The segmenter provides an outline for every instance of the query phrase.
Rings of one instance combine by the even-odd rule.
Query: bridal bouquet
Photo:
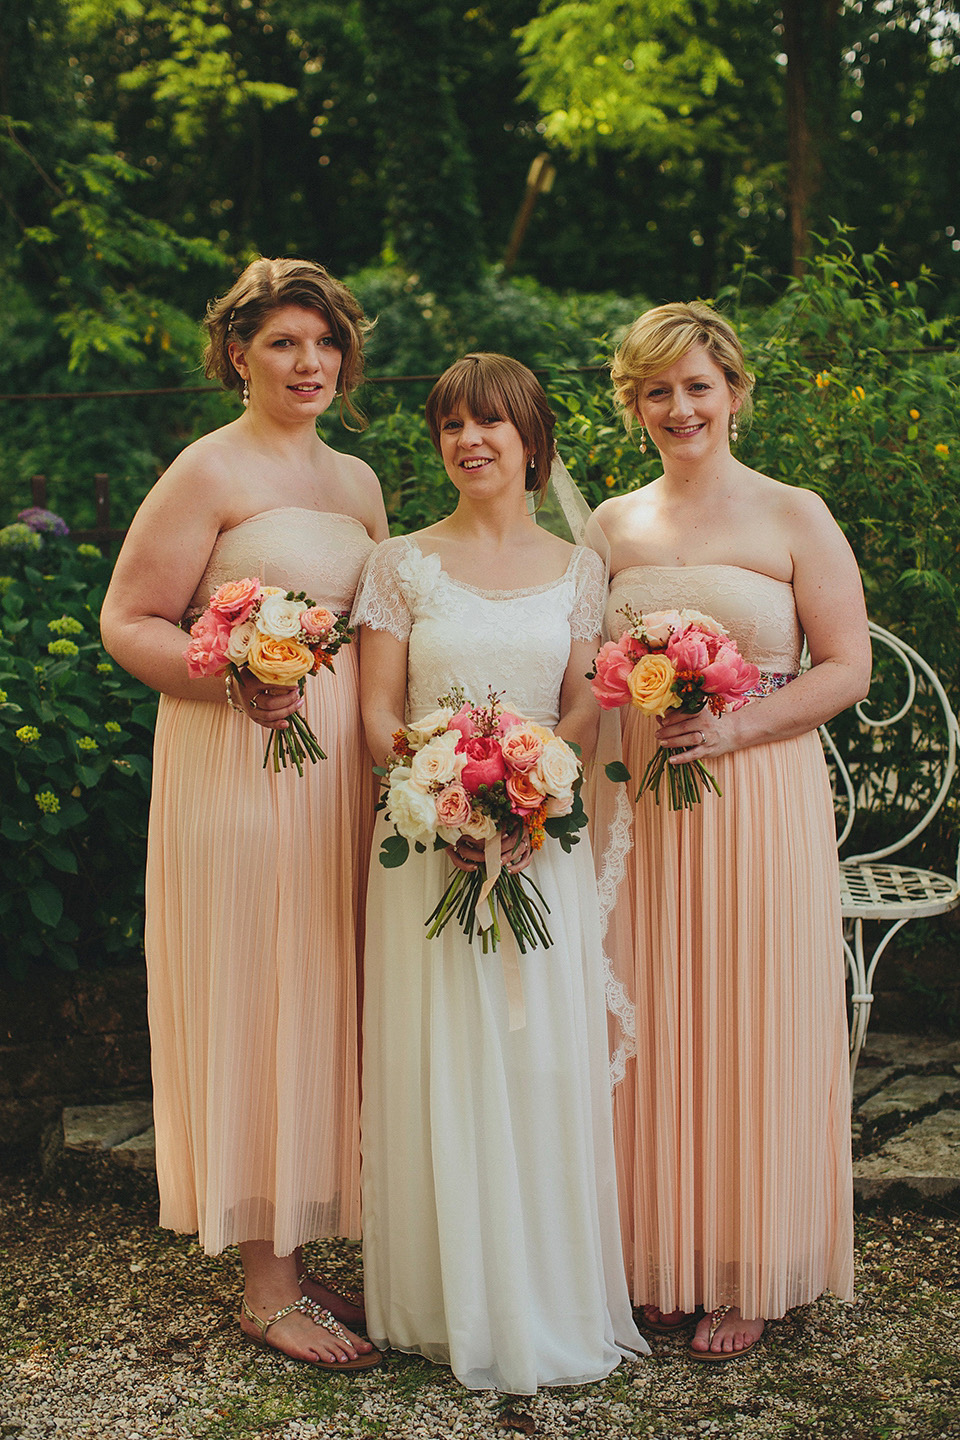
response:
[[[736,644],[718,622],[708,615],[686,609],[636,614],[629,605],[620,610],[628,625],[618,641],[605,644],[599,652],[590,679],[593,692],[602,709],[614,709],[630,703],[646,714],[663,717],[671,708],[694,714],[707,705],[715,715],[741,707],[759,680],[759,668],[743,660]],[[668,766],[668,751],[660,746],[644,771],[637,797],[651,789],[657,802],[665,768],[669,778],[670,809],[690,808],[701,801],[700,779],[720,795],[716,780],[699,760],[680,766]],[[609,779],[629,780],[629,772],[618,762],[606,767]]]
[[[435,849],[444,849],[465,836],[485,846],[485,866],[471,871],[456,870],[436,908],[425,922],[431,939],[455,916],[468,940],[478,931],[484,952],[499,945],[498,905],[524,954],[528,946],[553,944],[544,917],[550,910],[535,883],[523,872],[511,873],[501,867],[501,836],[513,837],[517,846],[528,836],[531,849],[541,849],[546,834],[557,838],[565,851],[579,841],[576,832],[587,823],[580,797],[582,765],[574,749],[548,729],[502,708],[499,697],[491,692],[485,707],[475,706],[457,692],[440,700],[437,711],[395,733],[393,756],[378,773],[387,777],[387,793],[381,803],[396,831],[381,844],[380,861],[386,867],[400,866],[408,858],[410,841],[421,854],[432,839]]]
[[[332,667],[332,656],[353,637],[345,618],[315,604],[302,593],[287,592],[276,586],[264,586],[256,579],[246,578],[221,585],[212,595],[207,608],[190,628],[190,639],[184,654],[191,677],[228,675],[240,679],[240,667],[245,666],[263,685],[282,687],[298,686],[302,695],[306,674]],[[292,762],[302,777],[304,759],[313,763],[326,757],[305,719],[296,711],[288,717],[288,729],[273,731],[268,738],[263,763],[265,768],[272,754],[274,771]]]

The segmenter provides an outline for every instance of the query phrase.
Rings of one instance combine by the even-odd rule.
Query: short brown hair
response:
[[[290,304],[321,313],[327,321],[342,354],[339,378],[341,421],[345,410],[362,429],[366,422],[352,402],[351,394],[363,381],[363,339],[371,327],[353,293],[318,263],[294,258],[260,258],[250,263],[225,295],[208,303],[204,324],[208,337],[204,355],[205,375],[219,380],[227,388],[241,392],[244,384],[230,358],[228,347],[232,340],[246,346],[276,310]]]
[[[512,358],[494,353],[470,353],[449,367],[435,384],[426,402],[426,416],[435,448],[440,452],[440,433],[443,422],[465,405],[470,414],[477,418],[496,416],[509,420],[516,428],[531,459],[525,489],[537,493],[539,505],[545,493],[555,452],[554,433],[556,417],[538,380],[526,366]]]
[[[644,380],[670,367],[696,346],[703,346],[724,374],[731,390],[740,402],[740,414],[745,420],[752,411],[751,393],[755,377],[746,368],[746,360],[739,340],[731,325],[709,306],[701,302],[675,302],[649,310],[634,322],[616,351],[611,367],[615,400],[628,430],[637,412],[640,386]]]

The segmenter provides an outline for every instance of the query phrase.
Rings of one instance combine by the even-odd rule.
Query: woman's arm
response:
[[[393,751],[393,736],[404,724],[407,678],[407,640],[400,641],[388,630],[376,630],[362,626],[360,632],[360,687],[362,715],[368,746],[378,765],[383,765]]]
[[[858,567],[849,545],[823,501],[812,492],[796,490],[790,504],[791,547],[794,565],[793,585],[799,620],[807,641],[812,668],[777,692],[718,718],[705,709],[695,716],[672,715],[660,726],[660,744],[691,744],[691,737],[702,732],[704,739],[675,759],[676,764],[795,736],[814,729],[868,694],[871,670],[871,651],[865,606]]]
[[[587,677],[597,653],[599,641],[572,641],[570,656],[561,689],[560,702],[560,718],[555,731],[562,738],[579,746],[584,764],[591,758],[596,744],[599,722],[599,711]]]
[[[217,475],[184,454],[161,478],[138,510],[122,548],[101,610],[101,632],[105,648],[123,668],[156,690],[176,698],[226,703],[224,678],[190,678],[183,655],[189,636],[177,624],[195,593],[229,508]],[[236,699],[250,718],[269,728],[273,728],[301,704],[297,690],[268,688],[247,673],[235,689]]]

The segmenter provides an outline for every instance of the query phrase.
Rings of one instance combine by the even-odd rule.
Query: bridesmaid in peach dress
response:
[[[361,1305],[302,1272],[300,1246],[323,1235],[359,1235],[357,961],[373,806],[370,764],[360,725],[356,647],[338,654],[335,673],[308,677],[305,692],[263,685],[246,671],[238,683],[187,677],[183,620],[200,612],[219,583],[252,574],[338,611],[349,610],[365,558],[388,531],[379,486],[367,464],[329,448],[315,422],[341,394],[341,411],[356,415],[349,395],[362,378],[363,313],[351,293],[312,261],[258,259],[207,312],[206,373],[241,394],[245,409],[238,418],[186,448],[140,506],[121,552],[101,616],[105,645],[123,667],[160,692],[147,864],[146,937],[158,1174],[162,1226],[198,1235],[207,1254],[238,1244],[246,1282],[240,1324],[245,1333],[296,1358],[339,1370],[368,1368],[381,1357],[352,1331],[364,1319]],[[262,769],[266,738],[300,707],[328,758],[304,771]]]
[[[735,332],[706,305],[671,304],[643,314],[631,328],[613,362],[614,387],[625,421],[659,449],[664,474],[636,492],[607,501],[596,512],[611,550],[608,623],[614,639],[624,630],[623,604],[637,611],[689,607],[714,616],[763,674],[747,706],[720,716],[674,712],[660,725],[631,707],[623,713],[623,753],[632,776],[639,777],[657,745],[674,750],[673,765],[702,760],[724,793],[678,813],[631,789],[612,792],[613,826],[600,881],[614,981],[610,989],[617,1026],[615,1116],[624,1241],[633,1298],[648,1329],[665,1334],[695,1327],[688,1354],[704,1362],[736,1358],[754,1347],[767,1321],[830,1290],[845,1300],[853,1297],[852,1190],[844,984],[832,801],[817,726],[867,694],[871,652],[858,569],[847,542],[818,495],[774,481],[739,462],[729,448],[748,409],[752,382]],[[812,666],[797,675],[805,636]]]

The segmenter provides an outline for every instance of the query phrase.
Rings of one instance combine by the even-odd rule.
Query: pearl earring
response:
[[[731,444],[735,444],[739,437],[739,435],[735,413],[731,413],[730,420],[729,438]]]
[[[640,422],[640,437],[639,450],[641,454],[645,454],[647,450],[646,432],[643,422]]]
[[[242,400],[242,404],[245,408],[249,405],[250,395],[248,380],[245,378],[244,380],[241,399]]]

